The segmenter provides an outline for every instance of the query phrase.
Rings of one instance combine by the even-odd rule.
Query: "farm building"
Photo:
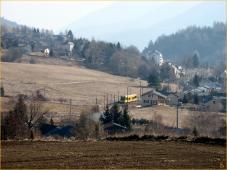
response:
[[[164,95],[154,90],[151,90],[147,92],[143,94],[142,93],[141,100],[141,105],[144,106],[160,105],[164,105],[168,103],[167,96]]]
[[[178,104],[178,100],[184,97],[180,94],[178,93],[171,93],[167,96],[168,104],[172,106],[173,106]]]
[[[127,130],[127,128],[119,124],[112,122],[108,123],[104,125],[104,130],[108,132],[109,133],[122,132],[126,130]]]

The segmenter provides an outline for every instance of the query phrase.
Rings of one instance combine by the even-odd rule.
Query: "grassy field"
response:
[[[140,80],[128,78],[126,77],[116,76],[102,72],[76,66],[64,66],[58,65],[36,64],[14,63],[5,63],[1,63],[2,69],[2,77],[1,77],[4,87],[6,95],[13,96],[20,93],[30,95],[37,90],[45,88],[45,95],[52,100],[57,101],[61,98],[66,99],[66,102],[62,104],[58,104],[49,102],[44,104],[51,113],[55,120],[60,117],[56,113],[60,113],[60,116],[67,116],[69,112],[69,99],[72,99],[72,112],[77,117],[81,111],[92,105],[96,104],[96,96],[97,98],[97,104],[99,104],[102,110],[104,107],[104,94],[106,100],[108,92],[109,103],[114,100],[114,94],[116,101],[119,93],[119,96],[127,94],[127,86],[136,86],[140,85]],[[167,106],[154,106],[156,107],[136,108],[130,109],[131,116],[138,119],[143,118],[150,120],[154,119],[154,114],[162,116],[162,123],[169,126],[176,126],[176,108]],[[179,109],[179,127],[183,127],[185,125],[184,120],[191,112],[185,109]],[[8,100],[7,98],[1,98],[3,105],[3,110],[7,111],[9,105],[7,104]],[[128,89],[130,93],[135,93],[139,95],[139,88],[131,87]],[[216,115],[224,118],[226,115],[219,113],[215,113]],[[146,85],[146,81],[141,81],[142,85]],[[144,89],[145,91],[149,89]]]
[[[19,142],[9,141],[7,142],[2,142],[2,161],[1,163],[2,169],[9,168],[24,168],[28,169],[35,168],[88,168],[92,169],[97,168],[201,168],[210,168],[214,169],[225,168],[226,163],[225,156],[225,147],[201,144],[181,143],[162,141],[164,142],[138,141],[115,141],[81,142],[77,141],[71,142],[41,142],[37,141],[35,142],[23,141]]]
[[[127,86],[138,86],[140,83],[138,79],[133,79],[125,77],[116,76],[102,72],[84,68],[77,66],[70,67],[70,66],[51,65],[39,64],[12,63],[1,63],[2,69],[2,80],[5,90],[6,95],[13,96],[20,93],[28,94],[29,95],[36,90],[45,88],[45,95],[52,99],[60,99],[58,98],[72,99],[74,104],[94,104],[96,101],[96,96],[98,100],[98,104],[103,104],[104,99],[104,95],[109,94],[109,101],[114,100],[114,94],[116,100],[118,95],[127,95]],[[139,94],[139,88],[133,88],[129,88],[129,93],[135,93]],[[142,80],[142,85],[146,85],[146,82]]]
[[[164,106],[153,106],[153,107],[135,108],[131,109],[131,114],[133,118],[139,119],[143,118],[144,119],[150,120],[154,120],[157,115],[161,117],[161,123],[168,126],[175,127],[176,125],[176,107]],[[185,121],[188,117],[190,115],[195,114],[199,115],[205,113],[203,112],[195,112],[184,109],[179,108],[178,113],[179,117],[179,127],[184,128],[186,127],[187,128],[188,126]],[[207,112],[206,115],[208,116],[212,116],[219,118],[219,120],[226,119],[226,115],[225,113],[215,112]]]

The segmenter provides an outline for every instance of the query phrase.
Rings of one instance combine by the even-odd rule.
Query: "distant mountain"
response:
[[[2,17],[0,19],[0,23],[2,27],[3,25],[10,28],[14,28],[19,26],[21,25],[19,25],[15,22],[8,20]]]
[[[208,2],[202,2],[195,5],[191,6],[182,5],[181,3],[165,3],[157,5],[150,5],[144,6],[143,3],[133,4],[135,3],[123,3],[119,5],[114,4],[103,9],[99,11],[92,13],[73,23],[66,26],[65,28],[72,30],[77,37],[94,38],[98,40],[101,40],[113,42],[120,42],[125,45],[135,45],[141,50],[148,44],[150,40],[156,41],[157,37],[163,34],[170,34],[191,25],[202,26],[212,26],[214,21],[218,21],[225,22],[225,11],[226,11],[224,3]]]
[[[164,55],[164,59],[167,60],[173,61],[180,64],[184,63],[186,60],[196,53],[198,56],[201,63],[206,64],[211,64],[209,65],[224,63],[226,58],[226,24],[222,23],[214,23],[212,27],[201,27],[191,26],[181,30],[173,34],[160,36],[153,44],[152,40],[147,47],[143,51],[143,56],[149,56],[154,50],[158,50]]]

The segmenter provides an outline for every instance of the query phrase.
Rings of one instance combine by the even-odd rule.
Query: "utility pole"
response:
[[[127,93],[126,102],[128,106],[128,85],[127,87]]]
[[[96,95],[95,103],[96,105],[95,106],[96,110],[94,111],[98,112],[99,111],[98,100]]]
[[[110,94],[110,102],[111,104],[113,100],[112,99],[113,95],[112,97],[112,94]]]
[[[70,117],[71,115],[71,111],[72,99],[70,99],[70,104],[69,102],[70,108]]]
[[[178,130],[178,111],[179,103],[179,99],[177,99],[177,106],[176,119],[176,127]]]
[[[96,106],[98,102],[97,101],[97,95],[95,100]]]
[[[106,98],[105,97],[105,93],[104,95],[104,106],[103,104],[104,111],[106,106],[105,102]]]
[[[141,79],[140,81],[140,101],[141,99]]]
[[[46,97],[45,94],[45,90],[46,92],[45,88],[45,86],[43,90],[44,92],[44,97]]]
[[[118,103],[119,101],[119,90],[118,92]]]
[[[109,103],[108,100],[108,92],[107,94],[107,107]]]
[[[114,95],[114,104],[116,102],[115,97],[115,92]]]

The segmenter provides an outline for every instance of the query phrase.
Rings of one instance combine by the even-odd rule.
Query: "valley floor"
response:
[[[2,154],[1,163],[2,169],[11,168],[24,168],[28,169],[35,168],[87,168],[91,169],[98,168],[194,168],[208,168],[217,169],[226,167],[225,151],[225,147],[212,145],[172,142],[165,141],[161,142],[153,141],[100,141],[96,142],[92,141],[87,142],[77,141],[68,142],[44,141],[2,141]]]

